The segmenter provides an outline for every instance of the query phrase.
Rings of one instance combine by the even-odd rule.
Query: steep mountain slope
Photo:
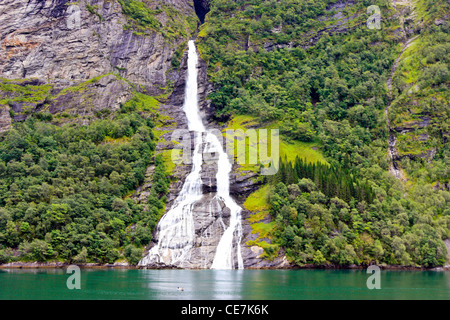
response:
[[[175,81],[168,72],[172,65],[172,57],[180,44],[186,41],[197,26],[193,4],[189,1],[146,2],[146,6],[140,1],[83,1],[75,3],[68,1],[39,1],[6,1],[2,3],[0,18],[1,25],[0,70],[2,77],[2,109],[11,110],[16,120],[23,120],[29,114],[36,112],[65,113],[71,116],[78,117],[78,121],[87,121],[98,112],[110,113],[118,110],[120,104],[131,98],[134,90],[157,96],[170,92],[170,83]],[[5,114],[5,123],[9,123]]]
[[[33,1],[5,2],[0,18],[4,26],[1,36],[0,82],[1,130],[5,133],[0,144],[2,168],[1,183],[4,193],[0,201],[2,226],[7,232],[0,233],[1,261],[35,259],[110,263],[123,258],[136,265],[145,246],[155,244],[150,242],[155,224],[172,204],[190,170],[190,164],[174,164],[170,157],[175,144],[170,137],[174,129],[187,129],[186,117],[182,109],[186,77],[186,44],[197,28],[198,16],[202,19],[208,10],[208,1],[120,1]],[[210,251],[207,259],[212,259],[221,236],[227,212],[215,198],[215,165],[204,165],[202,171],[204,198],[195,208],[196,232],[208,234],[194,252]],[[207,127],[214,127],[214,112],[205,98],[209,87],[206,77],[206,65],[201,60],[199,66],[199,99]],[[263,260],[246,247],[245,264],[255,266]],[[196,253],[188,266],[198,268],[211,263]],[[233,189],[235,194],[252,187],[252,182],[240,181]],[[25,207],[29,209],[29,214],[14,214]],[[21,134],[26,140],[16,141]],[[211,232],[211,223],[218,227]],[[34,171],[24,169],[30,164]]]
[[[261,165],[235,164],[231,176],[231,192],[243,207],[245,267],[288,266],[284,253],[292,265],[363,265],[373,263],[425,267],[445,265],[448,252],[444,243],[450,237],[448,125],[449,97],[448,47],[449,43],[448,1],[419,0],[415,1],[253,0],[85,0],[73,2],[62,0],[3,0],[0,9],[0,140],[0,262],[15,260],[52,260],[111,263],[123,258],[136,265],[149,242],[156,223],[174,201],[191,166],[174,164],[169,157],[176,143],[170,140],[173,129],[188,128],[182,109],[186,72],[186,43],[198,32],[197,45],[201,58],[198,68],[200,108],[208,127],[242,129],[279,129],[281,164],[276,176],[260,176]],[[205,199],[214,197],[214,166],[203,166],[202,180]],[[198,231],[202,233],[211,213],[206,201],[199,209]],[[404,175],[402,180],[389,172],[391,165]],[[376,10],[377,5],[382,19],[378,29]]]
[[[267,255],[272,255],[277,246],[286,249],[291,262],[296,264],[339,265],[377,263],[430,266],[444,264],[448,256],[443,240],[449,237],[449,197],[448,110],[449,100],[448,45],[449,41],[448,2],[444,1],[273,1],[242,1],[211,1],[211,8],[199,35],[199,45],[202,56],[209,64],[209,76],[214,87],[209,97],[223,119],[251,128],[280,128],[282,142],[292,142],[281,145],[282,165],[279,172],[264,189],[268,197],[259,203],[252,195],[247,206],[261,209],[251,220],[254,232],[261,235],[253,244],[265,247]],[[313,151],[322,153],[332,169],[307,163],[316,161],[312,155]],[[388,172],[392,163],[406,175],[402,180]],[[377,11],[380,24],[376,27]],[[303,148],[296,147],[303,142]]]
[[[164,155],[155,158],[155,147],[164,149],[164,139],[157,139],[163,134],[183,125],[184,119],[174,106],[182,96],[183,72],[177,69],[185,44],[197,27],[198,20],[192,1],[27,1],[3,1],[0,7],[0,35],[0,89],[1,131],[5,132],[0,142],[2,170],[0,175],[2,192],[1,206],[0,257],[1,262],[19,260],[50,260],[112,263],[124,257],[134,265],[138,262],[144,246],[150,242],[152,230],[163,212],[170,183],[166,178],[173,170]],[[179,179],[184,176],[180,167]]]
[[[448,132],[449,124],[448,57],[449,49],[448,28],[446,24],[448,14],[444,3],[433,3],[425,1],[412,1],[398,4],[396,9],[405,11],[405,20],[402,25],[407,35],[405,46],[398,58],[397,67],[392,74],[392,101],[389,114],[392,136],[396,138],[396,157],[401,166],[405,168],[407,177],[415,181],[419,176],[426,177],[428,181],[436,183],[435,187],[448,189],[448,174],[444,171],[435,172],[436,168],[448,166]]]

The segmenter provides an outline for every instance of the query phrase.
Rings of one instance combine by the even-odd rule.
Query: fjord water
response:
[[[195,241],[194,218],[193,208],[196,203],[202,199],[202,186],[201,173],[203,157],[203,152],[213,152],[217,154],[217,193],[215,197],[223,202],[230,211],[230,222],[228,227],[222,222],[224,232],[217,247],[215,255],[211,268],[216,269],[243,269],[243,263],[240,248],[242,234],[241,219],[241,209],[229,194],[229,176],[232,166],[217,136],[205,129],[200,114],[198,102],[198,55],[193,39],[188,44],[188,65],[185,96],[183,108],[186,115],[189,131],[194,132],[194,150],[192,158],[192,168],[190,173],[187,177],[181,190],[170,210],[163,216],[158,224],[158,242],[140,262],[139,265],[143,266],[155,263],[161,263],[167,265],[174,265],[184,268],[190,258],[190,251],[193,247]],[[232,261],[235,256],[237,261]],[[201,150],[205,144],[205,150]]]
[[[139,300],[217,300],[221,299],[232,300],[274,300],[347,299],[429,299],[450,300],[450,272],[424,271],[381,271],[381,289],[369,290],[365,284],[370,275],[364,270],[147,270],[141,269],[105,270],[81,269],[81,290],[69,290],[65,284],[69,276],[64,269],[35,269],[31,270],[19,269],[2,269],[0,273],[0,300],[15,299],[64,300],[81,299],[124,300],[128,299]],[[177,286],[182,286],[184,291],[178,291]]]

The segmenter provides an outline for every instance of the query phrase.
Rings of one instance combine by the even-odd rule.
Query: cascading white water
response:
[[[205,131],[205,129],[200,116],[198,105],[198,73],[197,69],[198,61],[198,56],[196,51],[195,44],[193,40],[188,42],[188,77],[186,85],[185,99],[184,104],[184,109],[188,122],[188,127],[190,131],[203,132]],[[199,141],[200,145],[203,141]]]
[[[202,182],[201,177],[202,155],[201,148],[203,143],[202,134],[206,131],[200,116],[198,105],[198,91],[197,70],[198,58],[194,41],[190,40],[188,44],[188,74],[186,86],[185,99],[183,108],[187,117],[189,130],[195,132],[194,151],[192,159],[192,169],[172,207],[163,217],[158,224],[159,237],[158,242],[138,264],[144,266],[153,263],[162,263],[166,265],[174,265],[183,266],[183,262],[189,260],[189,254],[194,245],[195,237],[193,210],[194,204],[202,198]],[[241,209],[229,194],[229,174],[231,170],[231,164],[218,139],[213,133],[206,133],[205,143],[210,149],[218,154],[217,168],[217,199],[222,201],[230,210],[230,222],[228,228],[223,224],[225,231],[219,242],[211,268],[220,269],[231,269],[236,267],[232,257],[237,256],[237,268],[244,268],[241,254],[240,243],[242,235],[241,216]],[[232,252],[234,246],[237,253]]]
[[[218,170],[216,175],[217,185],[217,197],[225,203],[226,207],[230,209],[230,220],[228,228],[227,227],[217,247],[215,256],[211,268],[214,269],[233,269],[235,265],[233,258],[233,241],[236,237],[235,245],[236,249],[237,265],[239,269],[243,269],[243,262],[241,252],[240,243],[242,236],[241,213],[241,209],[229,194],[229,177],[232,167],[227,155],[223,150],[218,138],[214,134],[208,133],[206,139],[211,144],[218,153]]]
[[[158,225],[159,235],[158,242],[140,262],[139,265],[146,265],[152,262],[163,263],[167,265],[173,265],[178,264],[189,258],[189,251],[193,247],[195,238],[193,214],[192,208],[195,203],[202,198],[202,184],[200,172],[201,172],[202,158],[201,150],[202,142],[202,133],[205,129],[202,122],[199,114],[198,105],[197,69],[198,59],[193,41],[189,41],[188,64],[188,75],[186,85],[186,89],[184,107],[188,122],[188,127],[190,131],[195,131],[195,146],[192,158],[192,168],[191,172],[187,177],[183,186],[171,209],[162,217]]]
[[[167,265],[174,265],[179,264],[189,258],[189,253],[194,244],[195,234],[194,230],[193,205],[202,198],[202,184],[200,175],[202,159],[200,151],[201,143],[196,142],[192,164],[192,172],[188,175],[180,193],[174,202],[172,207],[161,219],[158,225],[159,235],[158,243],[149,251],[148,255],[141,260],[140,265],[146,265],[152,262],[163,263]],[[201,135],[197,135],[196,140],[201,140]]]

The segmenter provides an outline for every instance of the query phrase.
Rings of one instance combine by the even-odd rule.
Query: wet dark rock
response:
[[[194,7],[197,15],[201,23],[203,24],[205,19],[206,14],[209,12],[210,8],[210,1],[208,0],[194,0]]]
[[[430,116],[420,116],[419,119],[420,120],[412,121],[406,124],[402,124],[401,126],[396,126],[392,128],[395,131],[399,133],[403,133],[410,132],[414,131],[419,128],[425,128],[429,126],[431,122],[431,120]]]
[[[2,133],[7,131],[10,129],[12,121],[10,114],[10,107],[6,105],[4,106],[0,106],[0,133]]]

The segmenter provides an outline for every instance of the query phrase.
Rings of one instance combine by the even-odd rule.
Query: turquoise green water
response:
[[[80,277],[81,289],[68,290],[66,283],[71,274],[67,274],[65,269],[16,270],[0,270],[0,299],[46,299],[57,300],[88,299],[117,300],[132,299],[136,300],[159,299],[189,299],[197,300],[230,299],[260,300],[329,299],[450,299],[450,272],[424,271],[380,271],[381,289],[368,290],[366,282],[370,274],[364,270],[232,270],[228,271],[206,270],[92,270],[81,269]],[[177,291],[178,286],[184,287],[184,292]]]

